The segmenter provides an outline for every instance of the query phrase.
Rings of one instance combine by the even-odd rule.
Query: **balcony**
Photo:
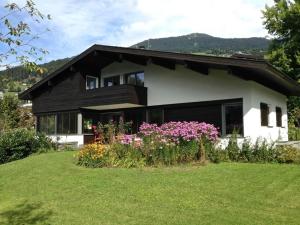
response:
[[[143,106],[147,105],[147,88],[145,87],[130,85],[125,84],[123,85],[114,86],[108,87],[104,87],[91,90],[87,90],[83,95],[80,101],[80,108],[86,108],[88,109],[103,110],[121,108],[125,108]]]
[[[57,86],[53,91],[47,91],[43,92],[41,96],[37,98],[33,99],[33,113],[36,113],[64,111],[78,110],[82,108],[98,110],[104,110],[124,108],[139,107],[147,105],[147,87],[136,86],[124,84],[124,85],[113,86],[109,87],[104,87],[91,90],[84,90],[78,91],[75,87],[66,89],[64,85],[61,89]]]

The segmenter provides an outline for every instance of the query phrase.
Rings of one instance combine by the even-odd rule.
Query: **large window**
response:
[[[55,122],[55,115],[39,115],[41,116],[37,116],[37,131],[40,132],[47,134],[55,134],[55,127],[56,129]]]
[[[144,86],[144,72],[136,72],[134,73],[130,73],[125,75],[125,80],[126,84],[130,84],[140,86]]]
[[[86,90],[90,90],[93,89],[98,88],[98,78],[93,76],[88,76],[90,75],[86,76]]]
[[[71,112],[67,112],[65,113],[58,113],[57,116],[57,133],[60,134],[76,134],[77,132],[77,113]]]
[[[260,103],[261,119],[261,126],[268,126],[269,124],[269,108],[268,104],[264,103]]]
[[[276,107],[276,126],[278,127],[282,127],[282,111],[281,107]]]
[[[227,135],[235,133],[241,135],[243,135],[243,112],[242,103],[229,103],[223,105],[223,135]]]
[[[161,125],[164,121],[164,114],[163,109],[159,108],[154,108],[156,109],[149,109],[148,112],[148,123],[155,123],[159,125]]]
[[[120,76],[111,76],[113,77],[108,77],[104,78],[104,87],[106,87],[120,85]]]

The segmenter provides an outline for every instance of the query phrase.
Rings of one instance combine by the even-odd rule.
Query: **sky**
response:
[[[267,31],[263,28],[261,11],[266,5],[272,5],[274,0],[157,0],[35,0],[37,7],[42,13],[51,15],[51,20],[38,25],[33,24],[32,20],[26,18],[26,21],[31,24],[34,32],[40,32],[47,27],[50,31],[43,33],[38,40],[34,40],[34,45],[45,48],[49,51],[48,55],[44,57],[44,61],[74,56],[80,53],[93,44],[99,44],[121,46],[126,47],[150,38],[156,38],[183,35],[191,33],[206,33],[213,36],[228,38],[231,37],[263,37],[267,36]],[[23,5],[25,0],[13,0],[18,4]],[[0,9],[0,16],[4,11]]]

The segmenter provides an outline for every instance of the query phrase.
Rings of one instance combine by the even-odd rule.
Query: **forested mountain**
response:
[[[206,34],[198,33],[193,33],[187,35],[154,39],[145,40],[132,46],[133,47],[145,47],[146,49],[168,51],[175,52],[194,53],[198,53],[218,55],[230,55],[239,52],[250,54],[263,54],[267,50],[270,43],[270,39],[254,37],[250,38],[224,38],[214,37]]]
[[[23,68],[21,67],[17,67],[2,71],[0,71],[0,90],[5,90],[11,92],[19,92],[25,89],[57,69],[69,61],[72,58],[63,58],[65,59],[54,60],[47,63],[40,65],[44,68],[46,68],[46,72],[42,75],[41,75],[34,73],[30,73]]]
[[[263,55],[271,42],[267,39],[263,38],[222,38],[214,37],[206,34],[196,33],[191,34],[175,37],[171,37],[145,40],[132,46],[137,48],[144,47],[145,49],[178,52],[201,54],[222,55],[222,56],[231,55],[238,52],[241,53],[254,54]],[[63,59],[56,60],[40,65],[48,70],[43,76],[37,74],[29,73],[20,67],[16,67],[9,70],[0,71],[0,90],[4,89],[7,91],[19,92],[25,89],[42,78],[60,67],[72,58],[66,58]]]

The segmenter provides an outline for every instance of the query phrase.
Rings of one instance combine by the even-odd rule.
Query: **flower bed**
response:
[[[195,122],[171,122],[160,125],[144,123],[140,126],[140,133],[133,135],[120,134],[113,140],[116,140],[105,148],[102,148],[100,157],[97,150],[90,150],[96,147],[92,146],[85,147],[80,151],[78,163],[81,165],[96,167],[107,166],[111,166],[134,167],[148,165],[171,165],[190,162],[198,160],[204,157],[200,150],[205,145],[211,145],[217,140],[218,134],[218,130],[211,124]]]
[[[135,167],[165,165],[171,165],[200,161],[208,160],[215,163],[223,161],[227,161],[264,163],[268,162],[291,163],[300,163],[300,150],[290,146],[275,146],[274,143],[269,143],[263,139],[259,139],[253,144],[246,138],[243,142],[240,148],[237,143],[237,136],[233,134],[230,139],[226,149],[219,149],[216,144],[218,137],[218,131],[212,124],[193,122],[170,122],[160,125],[144,123],[140,126],[140,133],[131,135],[119,134],[112,138],[113,142],[107,145],[97,143],[86,146],[81,149],[78,155],[78,164],[89,167]]]

